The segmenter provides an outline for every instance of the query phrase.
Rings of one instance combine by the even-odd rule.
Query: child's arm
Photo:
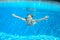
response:
[[[44,20],[48,19],[48,16],[43,17],[45,18],[38,19],[40,20]]]
[[[39,18],[41,19],[34,20],[34,22],[37,22],[48,19],[50,17],[46,16],[43,18]]]
[[[11,15],[13,16],[20,19],[25,21],[26,19],[25,18],[21,18],[21,17],[14,14]]]

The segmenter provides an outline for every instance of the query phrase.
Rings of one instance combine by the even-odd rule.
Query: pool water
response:
[[[0,40],[60,40],[60,6],[56,4],[52,4],[48,3],[49,4],[41,2],[40,3],[38,2],[3,2],[5,3],[1,2],[0,3]],[[33,26],[29,26],[23,21],[12,16],[13,13],[15,13],[15,14],[24,18],[28,15],[26,14],[32,14],[33,15],[33,19],[38,19],[42,18],[47,15],[48,16],[50,17],[46,20],[43,20],[39,22],[38,22],[34,25]]]

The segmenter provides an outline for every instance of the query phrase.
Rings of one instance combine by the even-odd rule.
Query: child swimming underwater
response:
[[[30,14],[28,14],[26,18],[23,18],[14,14],[12,14],[12,16],[22,20],[26,22],[29,26],[31,26],[42,20],[44,20],[48,19],[48,16],[44,16],[46,17],[40,19],[34,20],[32,15]]]

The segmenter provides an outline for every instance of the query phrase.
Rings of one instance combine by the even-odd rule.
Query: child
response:
[[[45,17],[40,19],[34,20],[32,15],[30,14],[28,14],[26,18],[23,18],[14,14],[11,15],[13,16],[24,21],[30,26],[31,26],[42,20],[46,20],[48,17],[49,16],[45,16]]]

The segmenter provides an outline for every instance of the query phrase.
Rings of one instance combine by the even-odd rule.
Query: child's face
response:
[[[33,17],[30,15],[28,15],[28,17]]]
[[[29,15],[26,17],[31,20],[33,18],[31,17],[33,16]]]

